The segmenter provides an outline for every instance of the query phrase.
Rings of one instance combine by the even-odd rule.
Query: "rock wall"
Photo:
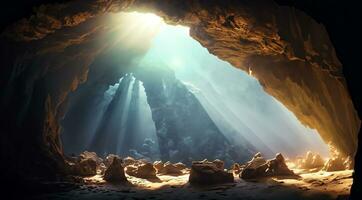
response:
[[[194,160],[213,159],[223,159],[228,167],[236,162],[244,162],[257,150],[246,140],[236,143],[226,138],[213,121],[194,94],[180,81],[175,77],[174,72],[166,68],[145,66],[136,70],[135,74],[136,78],[143,82],[147,97],[147,101],[151,109],[153,122],[155,122],[156,132],[158,139],[161,156],[162,161],[181,162],[190,165]]]
[[[154,12],[164,18],[167,23],[186,25],[190,27],[190,34],[213,54],[239,68],[245,70],[252,70],[254,76],[259,79],[266,91],[280,101],[296,115],[301,122],[312,128],[316,128],[326,142],[330,141],[344,154],[353,155],[356,149],[357,134],[360,123],[345,86],[341,65],[336,57],[334,49],[323,26],[304,14],[289,7],[280,7],[270,1],[193,1],[129,0],[90,1],[84,0],[76,0],[65,3],[40,6],[32,17],[16,22],[1,34],[1,58],[4,63],[0,75],[1,105],[1,111],[8,117],[1,122],[2,159],[10,159],[9,152],[21,155],[17,167],[32,159],[26,158],[29,149],[38,148],[47,159],[55,157],[57,164],[61,160],[62,152],[59,140],[59,125],[57,120],[61,117],[67,94],[76,88],[78,84],[86,80],[88,67],[94,58],[106,45],[107,37],[97,36],[98,31],[108,31],[100,28],[103,24],[97,20],[103,13],[134,10]],[[99,47],[90,41],[103,41]]]

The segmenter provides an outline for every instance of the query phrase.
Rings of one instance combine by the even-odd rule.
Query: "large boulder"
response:
[[[117,157],[114,157],[112,162],[106,170],[104,175],[103,179],[109,182],[126,182],[127,180],[126,176],[125,176],[123,164],[121,159]]]
[[[267,165],[268,166],[265,172],[269,176],[295,176],[294,172],[288,168],[288,167],[286,164],[285,159],[281,153],[278,153],[274,159],[268,160]]]
[[[182,170],[183,166],[180,165],[182,164],[175,165],[177,164],[172,164],[172,163],[168,161],[169,162],[164,163],[163,174],[172,175],[179,175],[183,173]]]
[[[76,162],[74,163],[70,163],[72,174],[80,176],[93,176],[97,174],[97,165],[96,161],[90,158],[88,158]]]
[[[80,160],[88,159],[92,159],[92,160],[96,161],[97,165],[100,165],[103,161],[103,159],[98,156],[95,152],[83,151],[85,152],[82,152],[79,156]]]
[[[156,170],[151,163],[144,163],[137,166],[134,165],[130,165],[126,167],[126,172],[128,175],[140,178],[147,179],[157,179],[156,172]]]
[[[179,175],[183,174],[185,169],[186,169],[186,165],[180,162],[174,164],[168,161],[165,163],[164,163],[161,161],[155,161],[153,164],[154,168],[156,169],[158,174],[171,175]]]
[[[324,165],[324,161],[322,157],[319,154],[308,151],[305,157],[301,159],[298,160],[297,164],[299,168],[304,169],[309,169],[322,168]]]
[[[270,160],[266,160],[262,157],[260,153],[259,153],[254,156],[252,160],[247,163],[245,167],[240,174],[240,178],[245,179],[251,179],[267,177],[272,176],[296,176],[293,171],[289,169],[285,162],[285,160],[282,154],[278,153],[275,158]]]
[[[189,179],[190,184],[195,184],[206,185],[215,184],[230,183],[234,182],[234,178],[232,173],[227,172],[223,170],[216,164],[212,162],[207,161],[203,160],[205,161],[196,161],[192,162],[192,164]]]

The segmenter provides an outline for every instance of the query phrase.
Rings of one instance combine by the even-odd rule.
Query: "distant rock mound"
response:
[[[219,160],[212,162],[205,160],[202,161],[196,161],[192,162],[192,164],[189,179],[190,184],[210,185],[212,184],[233,183],[234,179],[233,174],[225,171],[221,167],[221,162],[223,162]]]
[[[136,166],[134,165],[128,165],[126,168],[126,173],[131,176],[138,177],[136,178],[149,179],[157,179],[156,173],[156,169],[152,166],[154,165],[150,163],[144,163]]]
[[[260,153],[257,153],[252,159],[252,160],[247,163],[245,167],[240,174],[240,178],[245,179],[253,179],[266,177],[279,176],[296,176],[293,171],[289,169],[285,162],[285,160],[282,154],[278,153],[274,159],[266,160],[262,157]]]
[[[321,168],[323,167],[325,162],[324,160],[319,154],[308,151],[305,156],[305,157],[298,160],[296,164],[297,164],[298,168],[305,169],[310,169]]]
[[[179,175],[183,174],[185,169],[186,169],[186,165],[180,162],[174,164],[168,161],[165,163],[164,163],[161,161],[155,161],[153,164],[154,168],[156,169],[158,174],[167,175]]]
[[[124,168],[122,165],[122,161],[120,158],[116,157],[114,157],[112,162],[108,168],[106,170],[103,179],[109,182],[127,182],[127,179],[124,172]]]

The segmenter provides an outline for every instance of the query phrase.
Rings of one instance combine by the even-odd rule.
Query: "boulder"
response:
[[[123,164],[121,159],[117,157],[113,157],[113,161],[112,162],[106,170],[104,175],[103,179],[109,182],[126,182],[127,180],[126,176],[125,176]]]
[[[182,167],[179,163],[178,167],[176,164],[172,164],[172,163],[168,161],[169,162],[164,163],[163,169],[162,173],[164,174],[171,175],[179,175],[183,173],[182,170],[183,165]]]
[[[107,169],[109,166],[110,166],[114,159],[115,158],[121,159],[120,158],[118,155],[112,154],[108,154],[110,155],[107,155],[104,161],[104,163]]]
[[[164,163],[161,161],[156,161],[153,163],[153,167],[157,170],[157,173],[162,173],[164,168]]]
[[[192,162],[191,170],[190,174],[189,179],[190,184],[195,184],[206,185],[215,184],[230,183],[234,182],[234,178],[232,173],[227,172],[223,170],[213,162],[209,162],[204,160],[205,161],[196,161]]]
[[[131,176],[138,177],[136,178],[151,179],[157,179],[156,172],[156,170],[151,163],[144,163],[137,166],[133,165],[130,165],[126,167],[126,173]]]
[[[82,152],[79,156],[80,160],[88,159],[92,159],[92,160],[96,161],[97,165],[100,165],[103,161],[103,159],[99,157],[98,156],[95,152],[83,151],[85,152]]]
[[[299,168],[306,169],[322,168],[324,165],[324,161],[322,157],[319,154],[308,151],[305,157],[299,160],[297,164]]]
[[[289,169],[287,165],[286,164],[285,159],[281,153],[278,153],[274,159],[268,160],[267,165],[268,166],[265,172],[269,176],[293,176],[295,175],[293,171]]]
[[[186,168],[186,165],[180,162],[173,164],[172,163],[168,161],[165,163],[164,163],[161,161],[155,161],[153,164],[154,168],[156,169],[158,174],[171,175],[179,175],[183,174],[183,170],[187,169]]]
[[[345,158],[344,160],[341,156],[337,156],[339,157],[336,157],[328,159],[328,160],[325,165],[324,164],[323,170],[330,172],[331,171],[339,171],[344,170],[346,169],[345,162]]]
[[[75,174],[81,176],[93,176],[97,174],[97,165],[96,161],[90,158],[86,158],[88,159],[84,159],[77,162],[72,165],[72,170],[74,175]]]
[[[285,162],[285,160],[282,154],[278,153],[275,158],[267,161],[266,161],[259,153],[254,156],[252,160],[247,163],[245,167],[240,174],[240,178],[245,179],[250,179],[261,178],[271,176],[296,176],[293,171],[289,169]]]

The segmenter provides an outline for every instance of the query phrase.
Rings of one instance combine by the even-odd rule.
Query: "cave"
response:
[[[25,188],[23,193],[11,193],[15,197],[30,197],[35,199],[120,198],[177,198],[169,193],[178,194],[180,198],[199,199],[246,198],[257,199],[355,199],[361,191],[358,137],[360,123],[358,71],[354,65],[358,64],[355,47],[340,41],[350,39],[340,28],[354,22],[344,15],[336,22],[326,19],[335,12],[316,12],[325,5],[280,1],[158,1],[89,1],[76,0],[53,3],[34,1],[32,12],[25,10],[2,25],[1,44],[1,110],[4,115],[1,120],[1,146],[2,174],[11,192],[16,187]],[[113,184],[114,178],[123,183]]]

